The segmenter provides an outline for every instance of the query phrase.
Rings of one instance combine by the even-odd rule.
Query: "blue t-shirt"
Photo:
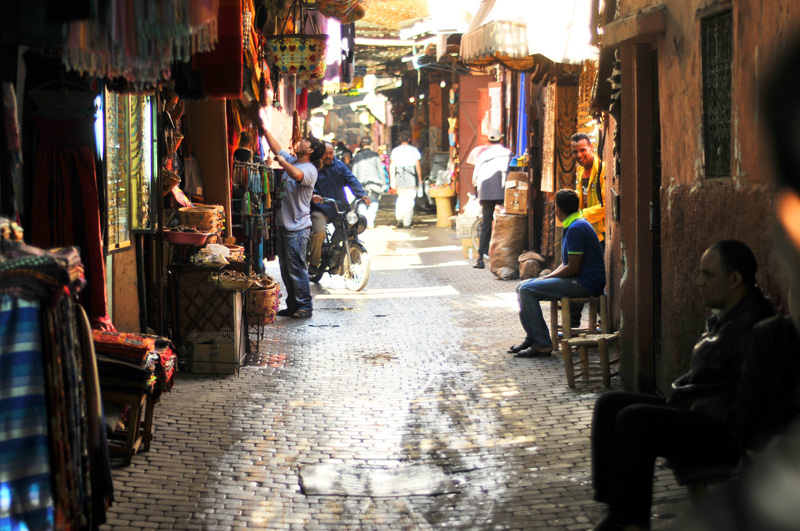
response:
[[[277,225],[281,226],[290,231],[297,231],[311,226],[310,211],[310,204],[313,191],[318,175],[316,167],[311,163],[305,163],[297,164],[297,158],[282,149],[278,154],[303,172],[303,180],[299,182],[284,173],[283,180],[285,184],[284,194],[277,215]]]
[[[591,224],[577,212],[563,221],[565,228],[562,237],[562,261],[566,266],[569,254],[582,254],[583,256],[579,273],[575,277],[578,282],[590,295],[595,296],[601,294],[606,283],[604,259],[603,252],[597,234]]]

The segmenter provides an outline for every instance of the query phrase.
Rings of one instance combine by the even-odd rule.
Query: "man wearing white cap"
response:
[[[504,186],[509,165],[513,156],[510,150],[501,144],[503,134],[497,129],[490,131],[488,137],[489,147],[480,153],[475,164],[473,176],[473,184],[482,208],[482,216],[481,231],[477,262],[473,268],[484,269],[484,255],[488,255],[489,245],[491,240],[493,216],[496,205],[504,204]]]

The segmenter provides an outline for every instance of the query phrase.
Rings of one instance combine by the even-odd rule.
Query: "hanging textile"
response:
[[[199,54],[194,59],[196,68],[202,71],[204,92],[209,98],[238,98],[242,92],[243,60],[242,19],[241,2],[237,0],[219,0],[218,37],[216,48],[212,51]]]
[[[527,80],[528,78],[526,73],[521,73],[519,81],[519,94],[518,103],[516,144],[517,148],[516,153],[517,157],[521,157],[526,154],[528,147],[528,115],[527,92]]]
[[[217,17],[220,0],[167,0],[156,2],[150,1],[119,0],[109,3],[108,8],[94,13],[92,18],[70,23],[62,61],[67,68],[94,77],[123,78],[135,89],[153,86],[170,78],[170,65],[174,62],[188,62],[194,53],[212,51],[217,44],[218,34]],[[238,37],[241,42],[241,13],[239,8]]]
[[[65,117],[39,115],[32,117],[38,137],[35,161],[35,179],[33,187],[33,211],[37,213],[32,217],[30,240],[32,244],[44,248],[60,247],[74,245],[81,249],[81,257],[86,269],[87,287],[81,294],[81,298],[93,323],[106,328],[113,327],[107,312],[105,264],[100,219],[95,160],[94,118],[90,116],[73,116]]]
[[[353,77],[355,41],[355,23],[341,25],[342,44],[341,47],[342,60],[341,69],[341,82],[348,85],[353,82]]]
[[[326,51],[326,68],[322,91],[327,94],[340,92],[343,87],[341,83],[341,65],[342,61],[341,46],[342,37],[341,26],[338,20],[332,19],[327,19],[326,24],[326,32],[328,36],[328,43]]]

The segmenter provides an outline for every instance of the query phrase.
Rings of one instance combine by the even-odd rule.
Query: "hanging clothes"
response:
[[[81,299],[94,326],[112,327],[107,311],[105,264],[100,218],[95,157],[94,118],[89,116],[51,117],[36,114],[33,119],[37,134],[37,146],[35,160],[33,195],[33,210],[36,214],[32,217],[30,241],[33,245],[45,248],[62,247],[74,244],[81,249],[81,257],[86,269],[87,288],[81,293]]]

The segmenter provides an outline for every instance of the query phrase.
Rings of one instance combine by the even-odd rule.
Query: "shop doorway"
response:
[[[652,114],[653,118],[652,143],[652,198],[650,204],[650,228],[652,235],[653,254],[652,267],[653,332],[654,380],[658,394],[665,396],[669,390],[665,388],[665,382],[668,378],[668,364],[664,357],[662,346],[662,271],[661,248],[661,221],[660,196],[662,173],[659,92],[658,65],[658,52],[653,50],[651,55],[652,89]]]

